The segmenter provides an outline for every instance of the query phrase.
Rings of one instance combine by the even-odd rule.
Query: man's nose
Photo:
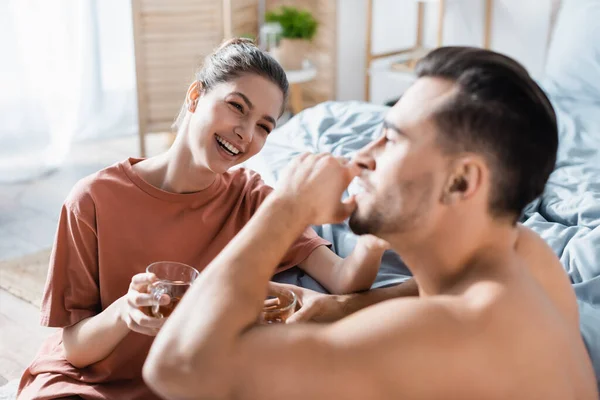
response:
[[[375,170],[376,166],[376,162],[374,156],[374,151],[376,144],[375,140],[364,147],[355,154],[353,160],[360,168],[370,170]]]

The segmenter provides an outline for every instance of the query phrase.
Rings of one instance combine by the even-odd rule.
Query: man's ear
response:
[[[444,203],[449,204],[465,199],[467,199],[475,195],[481,187],[483,177],[486,172],[486,165],[481,158],[473,156],[467,156],[459,159],[454,162],[442,195],[442,199]]]
[[[188,111],[195,112],[198,100],[203,92],[202,84],[197,80],[195,80],[188,89],[186,97],[186,103]]]

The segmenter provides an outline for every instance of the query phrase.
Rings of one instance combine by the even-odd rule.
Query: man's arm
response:
[[[156,369],[149,375],[148,363],[144,371],[148,384],[166,399],[303,399],[368,399],[372,398],[439,399],[450,393],[464,400],[484,398],[481,393],[467,385],[457,386],[458,376],[469,377],[468,365],[477,365],[478,356],[472,349],[474,344],[468,342],[464,329],[457,324],[442,307],[426,300],[410,299],[396,299],[370,308],[331,325],[300,325],[254,326],[240,334],[234,346],[226,352],[207,352],[202,359],[191,360],[185,342],[171,342],[162,355],[172,359],[161,369]],[[154,348],[147,363],[168,361],[158,358]]]
[[[231,398],[235,376],[240,362],[240,345],[251,332],[266,298],[269,279],[285,252],[307,225],[307,217],[289,202],[271,195],[248,223],[203,272],[183,298],[164,326],[162,333],[157,336],[146,361],[143,372],[146,383],[161,396],[167,398],[203,398],[212,399]]]
[[[271,285],[277,285],[284,286],[296,293],[301,308],[289,318],[286,322],[291,323],[311,321],[314,322],[334,322],[365,308],[384,301],[404,297],[417,297],[419,294],[418,287],[415,280],[411,278],[406,281],[394,286],[369,290],[364,292],[344,295],[329,295],[320,293],[307,289],[292,285],[288,285],[273,283]]]
[[[236,355],[235,349],[240,339],[256,321],[266,297],[268,283],[277,265],[293,242],[310,223],[340,222],[348,216],[354,207],[340,203],[341,193],[360,170],[357,165],[344,165],[329,155],[314,155],[304,154],[290,163],[287,178],[282,178],[280,186],[272,193],[240,232],[206,268],[179,304],[163,328],[163,335],[158,335],[149,354],[144,371],[147,383],[166,397],[180,386],[171,386],[170,371],[181,371],[182,364],[187,366],[194,377],[210,376],[214,379],[207,382],[202,378],[205,397],[219,398],[223,396],[222,390],[229,390],[231,365]]]
[[[230,383],[230,399],[328,399],[438,399],[447,397],[450,392],[452,397],[466,400],[486,398],[477,387],[463,384],[484,371],[471,371],[472,365],[485,365],[482,354],[477,350],[478,339],[470,340],[466,332],[473,327],[469,324],[461,325],[444,305],[427,300],[411,299],[396,299],[370,308],[331,325],[316,325],[310,324],[252,328],[243,336],[236,350],[238,355]]]
[[[391,287],[376,289],[361,293],[352,294],[347,296],[347,299],[344,303],[344,310],[346,316],[370,306],[387,300],[404,297],[416,297],[420,294],[415,279],[411,278],[410,279],[397,285]]]
[[[305,156],[292,163],[286,185],[268,199],[253,218],[203,272],[166,323],[154,342],[143,370],[144,377],[149,386],[163,397],[170,399],[204,398],[208,399],[353,398],[388,398],[402,392],[407,398],[424,396],[430,391],[447,389],[459,367],[448,373],[447,366],[458,359],[471,357],[462,347],[472,345],[445,308],[428,301],[402,299],[382,304],[329,326],[295,325],[261,327],[254,325],[264,303],[270,277],[287,249],[309,223],[340,222],[352,211],[338,202],[341,194],[356,173],[329,156]],[[437,385],[421,385],[423,376],[432,376]]]

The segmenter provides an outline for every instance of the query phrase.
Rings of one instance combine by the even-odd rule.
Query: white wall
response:
[[[534,77],[540,77],[543,71],[552,5],[556,0],[494,0],[491,48],[514,57],[526,66]],[[338,0],[338,61],[337,100],[364,99],[364,82],[366,38],[366,0]],[[415,42],[416,20],[416,5],[414,0],[374,0],[373,15],[372,47],[374,52],[383,52],[411,46]],[[447,0],[444,30],[444,45],[482,45],[483,31],[484,0]],[[407,77],[388,71],[389,60],[380,60],[374,64],[371,79],[371,101],[381,103],[392,97],[398,96],[411,81]],[[427,4],[425,18],[426,24],[424,38],[426,46],[435,47],[437,31],[437,4]]]
[[[338,66],[336,88],[336,100],[353,100],[365,98],[364,91],[365,72],[366,32],[367,23],[366,18],[367,2],[364,0],[337,0],[337,62]]]

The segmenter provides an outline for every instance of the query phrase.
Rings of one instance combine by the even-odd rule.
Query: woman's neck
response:
[[[178,137],[169,150],[165,153],[145,160],[135,164],[134,168],[141,177],[150,184],[160,189],[168,192],[181,194],[198,192],[210,187],[215,180],[217,174],[205,167],[196,164],[189,148],[185,145],[182,137]]]

